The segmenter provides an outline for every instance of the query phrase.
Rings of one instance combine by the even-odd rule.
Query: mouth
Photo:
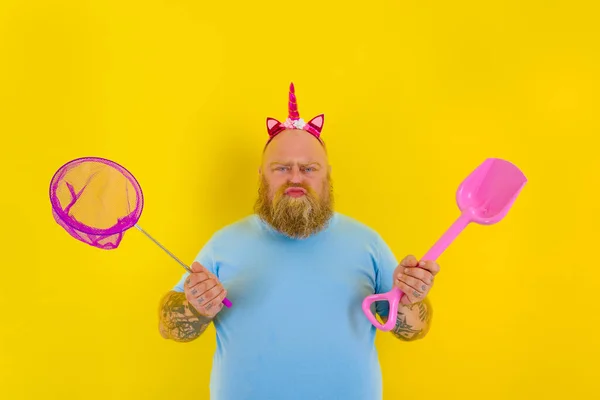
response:
[[[295,198],[303,196],[306,194],[306,190],[302,188],[297,187],[294,187],[286,189],[285,194],[291,197],[295,197]]]

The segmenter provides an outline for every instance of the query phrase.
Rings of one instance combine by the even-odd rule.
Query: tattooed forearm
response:
[[[176,292],[169,292],[162,300],[160,306],[160,313],[159,317],[160,321],[159,327],[161,335],[165,338],[180,342],[188,342],[194,340],[202,334],[210,324],[212,320],[199,314],[194,307],[188,304],[185,294]]]
[[[396,319],[396,324],[392,332],[395,337],[404,340],[416,340],[422,338],[428,333],[431,319],[431,306],[427,298],[425,301],[416,303],[409,305],[400,305],[398,311]]]

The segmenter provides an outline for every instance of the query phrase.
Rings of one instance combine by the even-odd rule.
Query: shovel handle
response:
[[[399,288],[395,287],[392,290],[386,293],[376,294],[368,296],[363,300],[362,305],[363,312],[372,324],[378,329],[385,331],[389,331],[393,329],[397,321],[394,316],[397,315],[400,300],[403,294],[403,293]],[[389,305],[388,321],[384,324],[380,323],[372,312],[371,309],[371,304],[378,301],[387,301]]]
[[[396,317],[400,300],[404,294],[399,288],[393,286],[392,290],[386,293],[376,294],[368,296],[363,300],[362,307],[363,312],[370,322],[378,329],[384,331],[389,331],[393,329],[396,323]],[[430,249],[421,260],[435,261],[464,229],[471,221],[469,214],[462,213]],[[387,301],[389,304],[389,310],[387,322],[382,325],[371,311],[371,304],[378,301]]]

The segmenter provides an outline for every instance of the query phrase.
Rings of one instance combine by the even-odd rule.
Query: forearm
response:
[[[392,334],[399,339],[407,341],[415,340],[423,338],[428,332],[430,328],[432,313],[431,304],[427,298],[424,301],[411,304],[412,305],[399,305],[398,311],[396,319],[396,324],[392,331]]]
[[[162,336],[166,339],[170,339],[179,342],[188,342],[193,340],[200,336],[208,327],[211,323],[212,319],[199,314],[194,307],[189,304],[184,293],[171,291],[163,297],[160,303],[159,312],[159,329]]]

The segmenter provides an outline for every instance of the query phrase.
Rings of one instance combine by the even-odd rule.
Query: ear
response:
[[[321,132],[324,124],[324,114],[320,114],[312,119],[307,123],[314,131],[320,135]]]
[[[267,118],[266,122],[267,126],[267,130],[270,137],[272,137],[283,130],[284,130],[284,128],[281,123],[277,119],[271,118]]]

